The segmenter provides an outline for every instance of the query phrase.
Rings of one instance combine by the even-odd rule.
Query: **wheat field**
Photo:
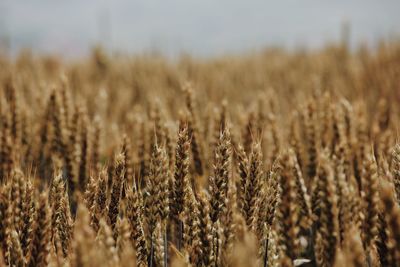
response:
[[[152,55],[133,56],[111,55],[98,48],[87,58],[72,62],[49,56],[36,56],[24,51],[17,58],[0,57],[0,266],[152,266],[321,266],[325,267],[358,266],[400,266],[400,148],[399,139],[400,107],[400,44],[383,41],[376,49],[360,48],[352,52],[343,45],[331,45],[319,50],[290,51],[271,49],[251,54],[204,59],[187,56],[172,60]]]

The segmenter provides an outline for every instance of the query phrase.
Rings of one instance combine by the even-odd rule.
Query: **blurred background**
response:
[[[65,1],[43,0],[39,1],[33,0],[27,1],[1,0],[0,5],[0,47],[6,54],[15,55],[23,49],[30,48],[34,53],[55,54],[70,58],[76,58],[87,55],[95,45],[100,45],[111,52],[148,53],[159,53],[169,57],[176,57],[184,52],[199,57],[205,57],[251,51],[256,51],[268,46],[277,46],[291,49],[320,47],[328,42],[336,42],[345,39],[353,49],[362,43],[374,47],[380,39],[389,39],[398,38],[400,31],[400,0],[340,0],[330,1],[312,0],[248,1],[226,0],[204,0],[200,1],[180,0],[116,0],[112,1],[98,0],[73,0]]]

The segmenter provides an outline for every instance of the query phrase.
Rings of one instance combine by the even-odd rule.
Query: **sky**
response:
[[[288,48],[309,48],[320,47],[331,41],[340,41],[341,27],[345,21],[350,27],[350,44],[355,47],[362,42],[372,46],[381,38],[397,38],[400,34],[400,0],[281,0],[277,1],[257,0],[142,0],[71,0],[67,1],[59,0],[0,0],[0,41],[10,54],[17,54],[21,49],[30,48],[34,53],[55,54],[67,57],[79,57],[87,54],[94,45],[100,44],[108,50],[136,54],[144,52],[158,52],[167,56],[175,56],[184,53],[205,57],[258,50],[271,46],[278,46]]]

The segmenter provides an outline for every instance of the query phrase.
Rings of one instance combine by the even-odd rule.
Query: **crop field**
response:
[[[159,266],[229,266],[236,267],[269,266],[373,267],[400,266],[400,44],[393,42],[382,42],[377,48],[349,50],[345,45],[328,45],[321,49],[290,51],[272,49],[241,55],[224,56],[206,59],[183,56],[175,60],[155,55],[126,56],[108,54],[98,47],[87,57],[74,61],[22,52],[15,58],[0,56],[0,266],[32,267]]]

